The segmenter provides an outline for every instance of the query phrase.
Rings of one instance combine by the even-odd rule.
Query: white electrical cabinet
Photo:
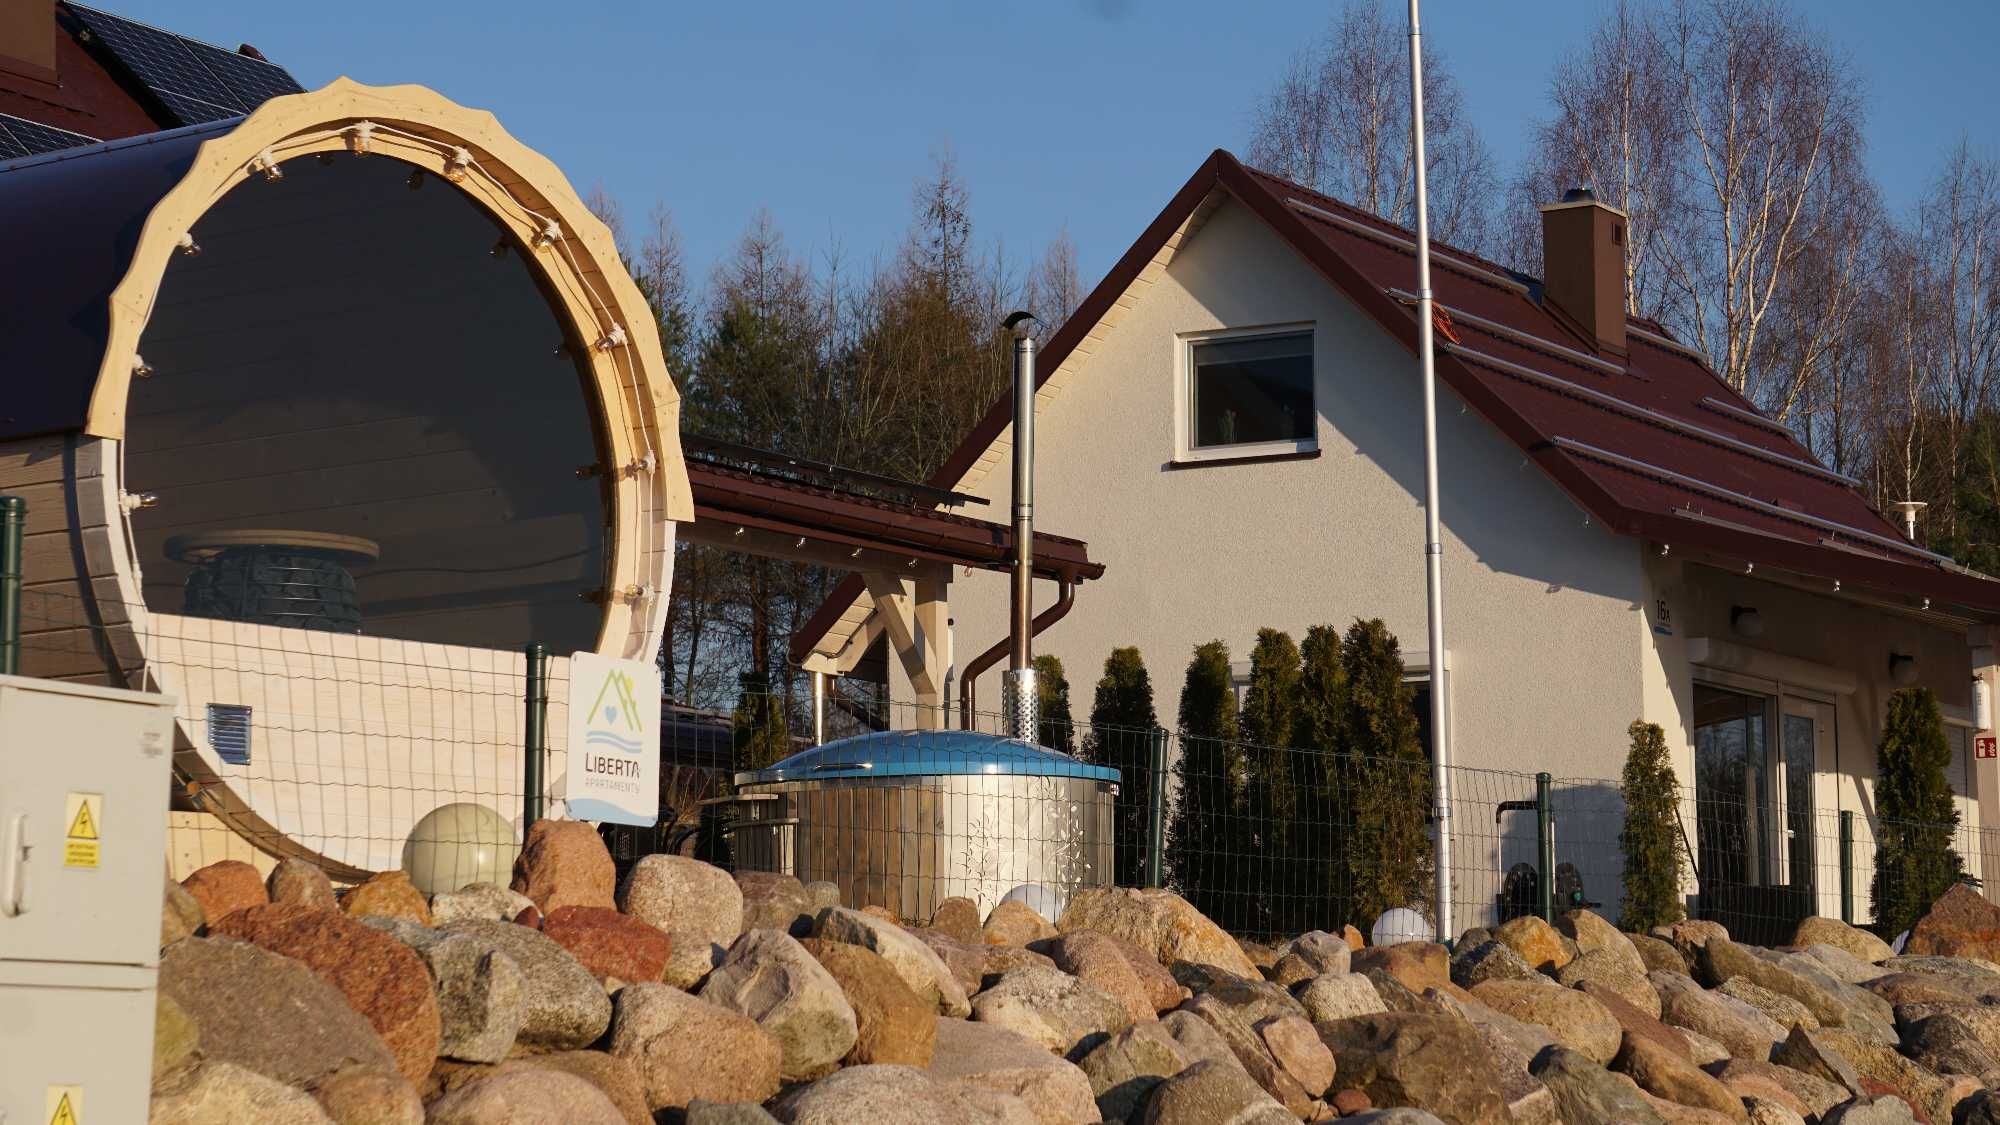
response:
[[[0,675],[0,1125],[89,1125],[143,1122],[147,1117],[173,725],[173,700],[167,696]]]

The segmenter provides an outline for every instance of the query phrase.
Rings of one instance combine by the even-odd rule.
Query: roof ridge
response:
[[[1359,221],[1385,228],[1384,232],[1414,241],[1414,230],[1386,217],[1276,173],[1239,160],[1246,171],[1333,205],[1330,209],[1338,210]],[[1529,276],[1514,268],[1475,252],[1433,236],[1430,240],[1433,248],[1462,259],[1469,264],[1501,274],[1524,278]]]

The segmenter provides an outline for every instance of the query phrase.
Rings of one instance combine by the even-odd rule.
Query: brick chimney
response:
[[[1544,295],[1573,320],[1604,350],[1623,356],[1627,350],[1624,275],[1624,262],[1627,214],[1597,200],[1589,189],[1578,187],[1566,192],[1561,202],[1540,206],[1544,233]]]
[[[57,34],[55,0],[0,0],[0,70],[44,82],[56,82],[56,52]]]

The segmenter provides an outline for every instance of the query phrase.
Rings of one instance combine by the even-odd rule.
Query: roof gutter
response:
[[[960,682],[960,717],[962,729],[974,729],[977,678],[1009,654],[1015,639],[1012,630],[969,663],[962,674]],[[1075,584],[1073,578],[1058,578],[1059,594],[1057,602],[1034,617],[1029,629],[1029,636],[1037,636],[1065,616],[1073,608]],[[1034,732],[1028,732],[1019,736],[1033,740]]]

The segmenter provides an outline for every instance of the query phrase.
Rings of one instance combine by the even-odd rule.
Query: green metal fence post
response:
[[[1544,921],[1553,922],[1554,914],[1553,881],[1555,864],[1554,860],[1553,815],[1551,795],[1552,778],[1549,772],[1539,772],[1536,776],[1536,801],[1538,836],[1538,907]]]
[[[540,643],[531,643],[526,648],[524,759],[523,777],[524,782],[523,835],[542,817],[544,808],[544,762],[546,754],[546,728],[548,696],[546,647]]]
[[[21,623],[20,595],[23,578],[22,558],[26,505],[24,498],[0,495],[0,674],[17,674],[19,670]]]
[[[1147,843],[1148,850],[1147,873],[1148,886],[1156,888],[1164,885],[1164,871],[1165,800],[1168,732],[1163,728],[1155,727],[1150,733],[1150,780]]]
[[[1842,810],[1839,815],[1839,851],[1841,918],[1844,923],[1853,924],[1853,810]]]

